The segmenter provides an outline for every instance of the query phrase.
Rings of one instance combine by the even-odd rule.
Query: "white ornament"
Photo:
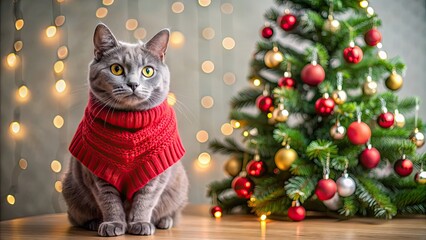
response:
[[[342,176],[336,181],[337,187],[337,192],[338,192],[340,196],[345,197],[351,196],[355,191],[356,189],[356,183],[346,172],[342,174]]]
[[[333,211],[335,211],[342,207],[342,202],[340,198],[338,193],[336,192],[334,196],[331,199],[322,201],[327,208]]]

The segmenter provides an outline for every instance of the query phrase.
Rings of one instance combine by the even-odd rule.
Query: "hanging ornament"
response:
[[[258,151],[256,147],[256,152],[254,156],[254,159],[249,162],[246,167],[247,174],[250,176],[255,177],[259,177],[263,175],[265,173],[266,169],[266,164],[262,161],[260,160],[260,156],[258,153]]]
[[[394,124],[394,115],[390,112],[387,111],[386,104],[385,100],[382,98],[380,98],[381,103],[382,107],[381,106],[382,112],[377,118],[377,122],[380,127],[385,128],[389,128],[393,126]]]
[[[296,84],[296,81],[292,78],[291,69],[291,65],[288,61],[287,65],[287,69],[284,73],[284,76],[278,80],[278,86],[280,87],[284,87],[288,89],[294,89]]]
[[[356,47],[354,42],[351,42],[349,47],[345,48],[343,52],[343,56],[347,63],[356,64],[362,61],[363,55],[362,49],[357,46]]]
[[[359,161],[361,165],[365,168],[370,169],[375,168],[379,163],[381,159],[380,152],[370,144],[367,144],[367,147],[363,150],[359,156]]]
[[[413,164],[411,160],[407,159],[405,155],[403,155],[401,159],[397,160],[394,165],[394,169],[397,174],[402,177],[405,177],[411,174],[413,170]]]
[[[365,123],[361,121],[361,112],[358,106],[357,111],[357,121],[350,124],[347,130],[347,134],[349,141],[353,144],[357,145],[361,145],[367,143],[371,136],[371,130],[369,126]]]
[[[375,46],[380,42],[381,42],[382,37],[380,32],[375,28],[372,28],[372,29],[366,32],[364,36],[364,39],[367,45],[371,46]]]
[[[332,98],[336,104],[340,105],[346,102],[347,98],[347,95],[345,91],[343,90],[342,89],[342,83],[343,79],[342,74],[343,73],[339,72],[337,74],[337,90],[333,91],[332,96]]]
[[[338,20],[334,19],[333,15],[328,15],[328,19],[324,22],[323,29],[323,30],[331,33],[335,33],[340,30],[340,22]]]
[[[385,80],[385,84],[388,89],[395,91],[401,88],[403,84],[403,80],[402,76],[398,74],[395,70],[393,70],[389,77]]]
[[[344,138],[346,133],[346,128],[340,124],[339,120],[337,119],[335,124],[331,127],[329,132],[331,137],[336,140],[340,140]]]
[[[278,49],[278,47],[274,46],[273,49],[268,51],[264,56],[264,61],[265,65],[269,68],[273,68],[278,66],[284,60],[284,56],[283,55]]]
[[[348,165],[348,161],[346,159],[346,165],[343,173],[341,177],[337,179],[336,183],[337,187],[337,191],[340,196],[345,197],[351,196],[355,191],[356,189],[356,185],[355,181],[351,178],[347,172]]]
[[[296,26],[297,22],[297,18],[287,10],[286,10],[284,15],[280,17],[279,17],[277,22],[280,27],[284,30],[287,31],[291,31]]]
[[[329,173],[330,171],[329,166],[330,158],[330,154],[328,154],[325,166],[324,167],[324,172],[323,179],[319,180],[316,186],[315,193],[318,198],[318,199],[322,201],[331,199],[337,191],[337,187],[335,182],[331,179],[329,179]]]
[[[277,151],[274,158],[275,163],[278,169],[283,170],[288,170],[291,166],[291,165],[298,157],[298,155],[296,151],[290,147],[289,143],[290,139],[284,139],[283,143],[282,144],[284,147]]]
[[[270,39],[273,36],[274,32],[273,28],[272,27],[271,28],[269,23],[265,23],[265,26],[262,28],[261,33],[262,37],[266,39]]]
[[[423,133],[419,131],[418,126],[418,116],[420,107],[419,104],[419,100],[420,99],[416,98],[415,115],[414,121],[414,125],[415,129],[413,131],[410,135],[409,138],[416,146],[418,148],[422,147],[425,143],[425,137]]]
[[[362,90],[363,90],[363,94],[367,96],[371,96],[377,93],[377,89],[378,87],[377,82],[373,81],[371,76],[372,72],[372,70],[373,69],[369,68],[369,75],[367,77],[365,82],[364,82]]]
[[[244,176],[246,174],[244,173],[242,174],[240,174],[240,176],[235,177],[233,181],[232,182],[232,187],[236,193],[238,197],[242,198],[249,199],[250,197],[253,193],[254,187],[254,183],[249,179]]]
[[[317,64],[314,60],[312,63],[305,66],[304,67],[301,72],[301,77],[302,81],[310,86],[316,86],[322,82],[325,78],[325,72],[321,65]]]
[[[416,183],[425,185],[426,183],[426,171],[423,170],[423,164],[422,162],[420,169],[420,171],[416,173],[414,179]]]
[[[210,212],[212,217],[219,218],[222,216],[223,212],[222,208],[219,206],[214,206],[210,208]]]
[[[266,85],[264,91],[263,89],[263,94],[256,99],[256,105],[262,112],[266,113],[271,111],[273,107],[273,100],[271,96],[269,95],[269,91],[268,89],[269,87],[270,86]]]
[[[337,191],[331,199],[322,201],[323,204],[329,209],[333,211],[335,211],[341,208],[342,204],[343,204],[341,199],[338,194]]]
[[[317,114],[321,116],[328,116],[332,114],[335,106],[335,102],[330,98],[329,97],[328,93],[324,93],[323,97],[318,99],[315,104],[315,109]]]
[[[277,109],[276,107],[272,113],[272,118],[273,118],[275,122],[286,122],[289,116],[289,111],[284,108],[284,104],[283,103],[279,103]]]
[[[306,214],[306,211],[304,207],[300,205],[299,201],[297,200],[292,202],[292,206],[288,209],[288,216],[291,220],[296,221],[301,221],[305,218]]]
[[[403,114],[399,113],[398,109],[395,109],[394,114],[394,125],[400,128],[404,127],[405,123],[405,118]]]
[[[229,176],[234,177],[238,175],[241,171],[242,167],[242,161],[236,157],[234,156],[233,156],[225,163],[224,168],[225,171]]]

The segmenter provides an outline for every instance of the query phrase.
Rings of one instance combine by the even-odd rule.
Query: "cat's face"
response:
[[[169,90],[170,74],[167,66],[164,62],[165,54],[169,38],[169,30],[163,30],[158,33],[150,40],[146,43],[131,44],[117,41],[107,26],[103,24],[99,24],[96,28],[94,35],[94,48],[95,58],[90,65],[90,71],[89,82],[90,90],[97,100],[111,108],[132,111],[138,111],[150,109],[162,103],[166,98]]]

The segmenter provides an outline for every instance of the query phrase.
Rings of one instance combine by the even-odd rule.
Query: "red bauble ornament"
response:
[[[252,182],[247,178],[238,176],[232,181],[232,187],[235,191],[238,197],[248,199],[253,193],[254,187],[254,183]]]
[[[331,115],[334,109],[335,103],[333,99],[329,98],[328,94],[325,94],[323,97],[318,99],[315,104],[315,109],[318,115],[325,116]]]
[[[381,159],[380,153],[377,149],[373,147],[369,144],[366,149],[363,150],[359,156],[359,161],[362,166],[368,169],[371,169],[376,167],[379,163]]]
[[[335,182],[331,179],[321,179],[317,184],[315,191],[315,193],[318,198],[318,199],[322,201],[331,199],[333,197],[337,190],[337,186]]]
[[[278,19],[278,23],[283,30],[288,31],[292,30],[296,25],[297,21],[297,19],[294,15],[290,14],[286,14],[279,18]]]
[[[268,39],[272,37],[274,32],[273,30],[274,29],[269,26],[265,26],[261,31],[261,34],[263,38]]]
[[[293,78],[289,77],[283,77],[279,79],[278,84],[279,87],[286,87],[288,89],[294,88],[296,84],[296,82]]]
[[[382,37],[380,32],[375,28],[372,29],[365,33],[364,38],[365,41],[367,45],[371,46],[375,46],[380,42],[381,42]]]
[[[349,126],[347,130],[347,135],[349,140],[352,144],[359,145],[365,144],[370,139],[371,135],[371,131],[370,127],[366,124],[362,122],[354,122],[349,125]]]
[[[258,177],[263,175],[265,173],[266,169],[266,165],[263,161],[257,160],[252,160],[247,164],[246,168],[247,174],[254,177]]]
[[[389,128],[393,126],[394,124],[394,117],[393,113],[389,112],[384,112],[378,116],[377,121],[378,125],[382,127],[383,128]]]
[[[302,69],[301,74],[301,78],[303,82],[311,86],[316,86],[322,82],[325,78],[325,72],[321,65],[317,64],[308,64]]]
[[[403,155],[403,158],[396,161],[394,167],[395,172],[400,176],[403,177],[405,177],[411,174],[413,170],[413,163],[410,161],[412,160],[406,159]]]
[[[291,220],[296,221],[300,221],[304,219],[306,215],[306,211],[304,207],[302,206],[293,206],[288,209],[288,216]]]
[[[267,96],[262,95],[257,98],[256,103],[257,107],[263,112],[270,112],[273,107],[273,101],[272,97],[268,96]]]
[[[363,58],[363,54],[362,49],[357,46],[353,46],[355,47],[348,47],[344,49],[343,54],[344,59],[349,63],[355,64],[359,63],[362,59]]]
[[[210,212],[212,217],[219,218],[222,216],[223,212],[222,208],[219,206],[213,206],[212,208],[211,206]]]

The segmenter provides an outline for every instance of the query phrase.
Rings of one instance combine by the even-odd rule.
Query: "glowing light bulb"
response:
[[[360,7],[365,8],[367,8],[369,4],[368,1],[364,0],[363,0],[359,2]]]
[[[262,214],[260,218],[261,221],[265,221],[267,218],[268,217],[264,214]]]
[[[228,50],[230,50],[234,48],[235,46],[235,42],[233,38],[229,37],[225,37],[222,42],[223,47]]]
[[[249,136],[249,132],[248,131],[244,131],[243,134],[244,137],[248,137]]]
[[[108,6],[113,4],[114,2],[114,0],[103,0],[102,3],[103,1],[103,5]]]
[[[378,50],[378,57],[383,60],[387,59],[387,54],[384,50],[380,50],[379,52]]]
[[[27,98],[29,94],[29,89],[26,87],[28,86],[22,85],[18,88],[18,96],[23,99]]]
[[[59,47],[57,51],[57,55],[59,59],[63,59],[67,58],[68,54],[68,47],[64,45],[64,46]]]
[[[198,164],[200,167],[204,168],[209,166],[211,161],[211,157],[209,153],[205,152],[204,152],[200,154],[197,159],[198,163]]]
[[[55,84],[55,88],[58,93],[63,93],[66,89],[66,82],[62,79],[58,80]]]
[[[256,87],[261,85],[261,80],[257,79],[259,78],[254,78],[256,79],[253,79],[253,85],[256,86]]]
[[[171,33],[170,38],[170,46],[174,48],[179,48],[183,47],[183,46],[185,42],[185,37],[182,33],[178,31],[175,31]]]
[[[374,9],[372,7],[368,7],[367,10],[367,14],[370,16],[374,15]]]
[[[62,182],[60,181],[56,181],[54,185],[56,191],[60,193],[61,191],[62,193],[63,187]]]
[[[223,135],[228,136],[232,134],[233,132],[233,128],[231,124],[229,123],[224,123],[221,127],[221,131]]]
[[[64,120],[62,116],[58,115],[56,115],[53,120],[53,123],[55,127],[59,129],[63,127],[62,126],[64,125]]]
[[[223,214],[219,211],[216,211],[214,214],[215,219],[216,218],[220,218],[222,215]]]
[[[241,123],[239,121],[235,120],[231,120],[230,123],[233,128],[237,129],[241,127]]]
[[[170,91],[167,97],[167,102],[169,106],[174,106],[176,104],[177,100],[175,94],[171,92]]]
[[[53,160],[51,163],[51,168],[53,172],[58,173],[60,172],[62,167],[60,162],[57,160]]]
[[[6,199],[7,199],[8,204],[13,205],[15,204],[15,197],[13,195],[9,194]]]
[[[11,133],[14,134],[18,134],[21,130],[21,126],[19,122],[15,121],[11,123],[9,128]]]
[[[267,116],[270,120],[271,119],[273,115],[272,113],[268,113]]]
[[[15,23],[15,27],[17,31],[18,29],[18,31],[22,29],[24,25],[24,20],[22,19],[17,19]]]
[[[57,31],[57,30],[56,26],[49,26],[48,28],[47,26],[45,33],[46,31],[46,36],[49,38],[51,38],[55,36]]]
[[[201,130],[197,132],[196,137],[197,141],[201,143],[204,143],[208,141],[209,136],[208,132],[204,130]]]
[[[101,19],[102,18],[106,17],[108,13],[108,9],[104,7],[101,7],[97,9],[96,13],[96,17]]]
[[[16,65],[18,58],[16,54],[14,53],[9,53],[6,59],[7,63],[9,67],[14,67]]]
[[[207,60],[203,62],[201,67],[204,73],[211,73],[213,72],[215,67],[213,62],[209,60]]]
[[[198,0],[199,5],[203,7],[206,7],[210,5],[211,4],[211,0]]]
[[[61,73],[64,69],[65,66],[63,61],[59,60],[60,61],[56,61],[54,65],[54,69],[55,73]]]

